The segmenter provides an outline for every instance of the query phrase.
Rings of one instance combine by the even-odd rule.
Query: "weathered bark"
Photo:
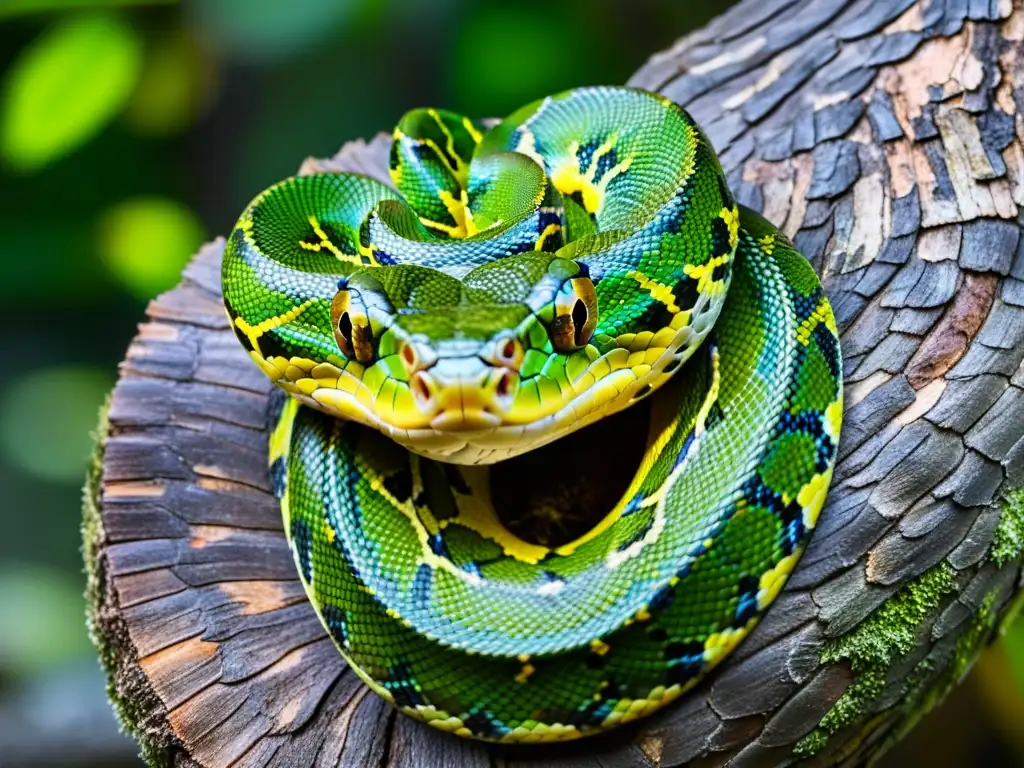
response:
[[[834,488],[812,544],[777,605],[721,669],[682,701],[634,728],[548,750],[504,750],[451,738],[393,713],[344,666],[305,600],[285,544],[265,469],[267,382],[234,341],[220,304],[218,267],[222,240],[203,248],[176,289],[154,301],[127,356],[109,411],[109,434],[87,498],[86,536],[95,632],[119,711],[153,763],[181,765],[513,765],[614,766],[859,764],[897,737],[955,684],[1010,611],[1021,583],[1024,501],[1009,490],[1024,486],[1024,255],[1018,210],[1024,198],[1024,0],[749,0],[646,64],[631,83],[660,91],[686,106],[711,135],[740,199],[782,225],[821,273],[841,324],[846,362],[847,412]],[[385,176],[387,138],[349,145],[332,161],[307,161],[302,169],[338,168]]]

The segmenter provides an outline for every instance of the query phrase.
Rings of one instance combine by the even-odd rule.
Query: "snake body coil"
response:
[[[224,302],[239,340],[274,382],[291,394],[270,439],[271,476],[281,500],[286,533],[310,600],[351,667],[382,697],[437,728],[476,738],[505,741],[559,740],[587,735],[647,714],[687,691],[736,646],[774,600],[803,550],[828,491],[843,413],[840,351],[831,309],[810,266],[772,225],[735,203],[709,141],[685,112],[663,97],[624,88],[585,88],[531,103],[489,130],[452,112],[414,110],[396,127],[390,163],[394,188],[351,174],[319,174],[286,180],[259,195],[244,212],[227,245],[223,269]],[[646,419],[646,443],[619,498],[569,541],[552,542],[507,524],[489,465],[541,447],[620,411],[616,419]],[[577,439],[543,447],[547,473],[558,475],[580,465],[561,458]],[[558,518],[561,506],[532,503],[515,513],[524,521]],[[627,461],[624,449],[601,424],[603,444],[585,447]],[[566,480],[577,496],[599,480],[585,469]],[[647,406],[622,410],[650,395]]]

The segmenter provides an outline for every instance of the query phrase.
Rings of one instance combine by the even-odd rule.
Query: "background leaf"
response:
[[[33,171],[80,145],[101,129],[124,105],[137,81],[141,60],[142,45],[135,31],[117,18],[103,13],[92,13],[60,24],[48,30],[25,49],[6,75],[2,120],[0,124],[0,152],[11,166],[23,172]]]
[[[196,216],[186,207],[173,199],[158,197],[138,197],[123,202],[106,211],[100,219],[100,254],[107,267],[120,282],[139,298],[147,299],[173,286],[178,280],[182,268],[204,239],[203,228]]]
[[[450,70],[457,102],[480,105],[481,114],[503,116],[516,107],[546,95],[589,82],[599,82],[602,78],[603,61],[588,54],[588,42],[580,35],[566,35],[563,30],[575,23],[567,9],[557,7],[549,9],[543,24],[511,7],[492,7],[481,4],[468,13],[458,28],[458,36],[451,51],[455,60]]]

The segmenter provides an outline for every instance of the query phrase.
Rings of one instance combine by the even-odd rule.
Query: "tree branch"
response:
[[[892,742],[958,682],[1019,599],[1024,529],[1024,463],[1024,262],[1019,211],[1024,197],[1024,0],[749,0],[645,64],[630,83],[661,92],[684,105],[709,132],[740,199],[782,225],[820,272],[837,313],[846,361],[847,413],[834,487],[811,545],[778,602],[730,660],[678,704],[630,729],[544,751],[546,766],[615,766],[860,764]],[[110,676],[112,697],[153,764],[184,766],[427,765],[527,765],[540,751],[501,749],[454,739],[393,713],[346,668],[306,602],[292,565],[266,475],[267,382],[233,339],[220,304],[218,267],[223,240],[203,248],[176,289],[156,300],[129,351],[109,410],[109,428],[87,500],[85,532],[95,635]],[[385,177],[387,138],[348,145],[331,161],[306,160],[303,171],[335,168]]]

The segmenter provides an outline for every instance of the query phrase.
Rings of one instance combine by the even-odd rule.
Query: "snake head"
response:
[[[486,266],[470,273],[460,287],[459,301],[450,305],[408,309],[395,315],[394,331],[397,353],[404,370],[416,408],[438,432],[462,432],[520,426],[529,420],[541,400],[535,381],[545,364],[586,347],[597,323],[597,297],[585,266],[543,253],[507,262],[502,270]],[[516,277],[521,277],[532,273],[536,279],[516,287]],[[539,265],[546,268],[537,275]]]
[[[578,396],[566,370],[579,374],[599,355],[592,343],[599,317],[597,293],[585,264],[544,252],[531,252],[473,269],[461,279],[430,268],[409,264],[362,269],[340,280],[331,304],[331,322],[339,357],[348,361],[336,381],[309,393],[314,405],[331,413],[368,424],[419,451],[433,455],[482,457],[511,455],[507,449],[496,451],[497,444],[511,446],[512,436],[532,433],[546,443],[550,418]]]

